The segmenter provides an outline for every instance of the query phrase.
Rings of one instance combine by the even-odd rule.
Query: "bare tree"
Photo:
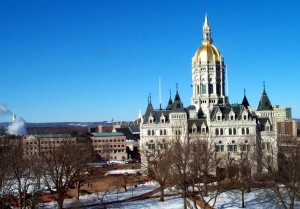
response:
[[[211,197],[206,202],[204,197],[208,197],[208,185],[214,181],[216,181],[216,177],[214,176],[216,171],[216,167],[220,164],[220,157],[217,156],[216,150],[212,139],[210,141],[206,135],[200,136],[197,133],[196,137],[190,136],[191,140],[190,141],[191,147],[190,145],[191,160],[189,163],[190,170],[189,168],[190,175],[189,182],[194,194],[198,193],[200,197],[205,204],[204,207],[209,204],[210,201],[215,200],[220,191],[218,185],[213,188],[215,195],[211,195]],[[196,204],[197,196],[195,194],[192,198],[194,203],[194,208],[198,207]]]
[[[98,198],[101,202],[102,207],[105,209],[106,209],[106,205],[105,198],[107,198],[107,194],[108,195],[113,192],[115,188],[111,188],[111,185],[109,185],[104,191],[100,192],[97,193],[97,196]]]
[[[44,163],[43,173],[45,181],[48,187],[54,186],[57,190],[57,195],[53,195],[54,199],[57,201],[59,209],[63,208],[63,204],[70,182],[78,178],[78,175],[85,169],[87,165],[92,159],[92,149],[90,144],[83,144],[67,143],[67,139],[64,143],[57,147],[51,147],[48,151],[41,154],[42,159]]]
[[[189,138],[187,137],[182,141],[178,136],[171,145],[170,150],[171,148],[172,157],[173,163],[172,161],[171,173],[170,178],[171,176],[171,181],[176,187],[176,188],[182,192],[182,197],[184,201],[184,209],[188,209],[186,208],[191,206],[189,206],[188,198],[190,197],[189,190],[190,182],[189,178],[191,178],[189,170],[192,167],[188,166],[192,159],[191,156],[192,156],[190,151],[191,149],[191,145],[189,142]]]
[[[293,209],[300,206],[294,205],[300,200],[299,196],[300,186],[300,142],[295,140],[287,140],[281,139],[278,143],[266,141],[262,146],[263,157],[262,164],[264,169],[268,172],[270,179],[271,184],[270,185],[271,192],[267,195],[272,196],[272,200],[281,207],[285,209]]]
[[[117,185],[123,188],[126,193],[128,191],[127,186],[128,188],[128,185],[131,181],[130,175],[126,174],[122,175],[120,175],[118,179],[115,183]]]
[[[18,145],[14,145],[9,147],[8,149],[9,149],[7,157],[8,164],[7,165],[8,168],[11,172],[12,178],[14,178],[16,183],[16,189],[17,189],[20,201],[20,205],[21,209],[26,207],[27,196],[27,192],[30,185],[32,183],[31,174],[30,164],[29,164],[27,159],[23,156],[23,148],[20,142]]]
[[[230,153],[228,153],[230,161],[229,166],[227,169],[232,171],[233,172],[229,174],[229,181],[226,181],[222,183],[222,187],[226,190],[230,190],[230,193],[234,195],[235,196],[240,195],[236,192],[239,191],[241,196],[241,207],[244,208],[245,206],[245,193],[251,191],[251,187],[255,186],[254,185],[251,170],[255,170],[254,169],[256,165],[256,153],[250,149],[254,147],[255,146],[248,144],[250,143],[241,143],[239,146],[239,151],[234,155],[240,155],[235,157],[237,158],[232,160],[231,161]]]
[[[170,175],[170,171],[172,163],[172,160],[171,149],[168,149],[169,144],[164,140],[157,140],[151,144],[146,144],[146,147],[147,145],[149,149],[144,149],[144,151],[143,155],[146,157],[147,161],[146,165],[148,172],[148,176],[152,179],[158,182],[160,186],[160,197],[159,201],[164,201],[164,190],[165,188]]]

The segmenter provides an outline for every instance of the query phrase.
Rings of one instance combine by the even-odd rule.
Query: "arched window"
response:
[[[220,135],[223,135],[223,129],[220,129]]]
[[[219,130],[217,129],[215,129],[215,134],[218,135],[219,135]]]
[[[233,135],[236,135],[236,128],[233,128]]]
[[[242,135],[245,135],[245,128],[242,128]]]
[[[151,135],[151,131],[149,129],[147,132],[148,137],[149,136]]]
[[[155,131],[153,129],[152,131],[152,135],[155,135]]]
[[[213,85],[211,84],[209,84],[209,94],[213,94],[214,93],[213,89]]]
[[[166,130],[164,128],[164,135],[166,135]]]
[[[160,135],[163,135],[163,131],[161,129],[160,131]]]
[[[232,130],[233,129],[229,128],[229,135],[232,135]]]
[[[249,128],[246,128],[246,133],[248,136],[249,132]]]
[[[205,84],[201,84],[202,94],[206,94],[206,85]]]

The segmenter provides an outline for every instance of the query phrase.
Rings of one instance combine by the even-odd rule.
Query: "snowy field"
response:
[[[90,195],[86,195],[80,196],[80,200],[70,199],[65,200],[64,204],[64,208],[70,208],[76,206],[81,206],[93,204],[101,203],[101,197],[106,202],[114,201],[118,200],[122,200],[146,193],[151,191],[159,187],[158,183],[149,182],[144,185],[139,185],[137,188],[133,187],[128,189],[128,192],[124,192],[124,190],[112,191],[105,195],[102,193],[95,193]],[[130,202],[111,204],[106,206],[107,208],[114,209],[120,208],[121,209],[147,209],[151,208],[156,209],[183,209],[183,199],[177,195],[178,196],[166,197],[164,202],[159,202],[157,198],[152,198],[144,200]],[[275,205],[271,198],[266,195],[262,190],[254,190],[251,192],[245,194],[245,207],[253,209],[280,209],[281,207]],[[236,209],[241,208],[241,196],[239,191],[233,191],[229,192],[226,192],[219,195],[215,204],[213,208],[220,209]],[[56,202],[53,202],[42,205],[38,208],[52,209],[57,208]],[[175,193],[166,188],[165,193],[170,194]],[[99,206],[89,207],[85,207],[93,209],[99,208]],[[298,201],[295,208],[300,208],[300,204]],[[154,194],[159,196],[159,193]]]

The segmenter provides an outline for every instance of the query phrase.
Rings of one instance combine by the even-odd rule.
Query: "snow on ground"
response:
[[[86,195],[80,196],[79,202],[74,199],[66,199],[64,203],[64,208],[70,208],[73,206],[80,206],[101,203],[100,199],[103,198],[104,201],[107,202],[126,199],[131,197],[140,195],[151,191],[159,187],[158,183],[148,182],[143,185],[138,185],[138,187],[129,187],[127,193],[122,189],[116,191],[112,191],[103,197],[103,193],[95,193],[90,195]],[[115,204],[107,205],[107,208],[137,209],[183,209],[183,199],[179,196],[173,196],[169,197],[165,197],[165,202],[159,202],[157,198],[153,198],[131,202],[119,203]],[[245,193],[245,207],[252,209],[279,209],[281,208],[273,203],[271,198],[261,189],[253,190],[249,193]],[[231,191],[222,193],[218,196],[216,204],[215,203],[214,208],[219,209],[236,209],[241,208],[241,195],[239,191]],[[43,208],[52,209],[57,208],[56,201],[51,203],[44,204],[40,207]],[[165,190],[165,194],[173,194],[177,191],[169,188]],[[295,208],[300,208],[300,204],[298,201]],[[90,208],[98,208],[99,206],[89,207]],[[212,205],[214,201],[210,201],[210,205]],[[161,193],[156,193],[157,196]],[[209,197],[205,198],[208,199]]]
[[[135,174],[140,170],[134,169],[124,169],[120,170],[111,170],[106,172],[105,175],[105,176],[110,175],[126,174]]]
[[[158,201],[158,198],[154,198],[143,200],[131,202],[124,203],[118,204],[110,205],[106,208],[112,209],[114,208],[115,209],[119,208],[124,209],[151,209],[149,208],[158,209],[182,209],[183,207],[183,199],[179,196],[175,196],[173,197],[166,197],[164,202],[162,202]]]
[[[245,193],[245,206],[246,208],[257,209],[280,209],[283,207],[280,207],[273,202],[274,198],[271,198],[269,192],[265,193],[263,189],[255,189],[257,190],[253,190],[249,193]],[[226,192],[220,194],[217,198],[216,205],[215,203],[214,208],[219,209],[236,209],[241,208],[241,192],[237,190],[235,190]],[[300,208],[300,203],[298,202],[295,208]],[[210,200],[210,205],[212,205],[214,200]],[[209,196],[204,199],[209,200]]]
[[[137,196],[151,191],[159,187],[160,186],[156,183],[152,182],[148,182],[143,185],[139,185],[136,187],[128,187],[128,191],[124,193],[124,189],[122,189],[111,191],[106,194],[102,192],[96,193],[94,193],[90,195],[84,195],[80,196],[80,200],[76,201],[74,198],[70,199],[66,199],[64,202],[64,206],[65,208],[69,208],[75,205],[77,206],[82,205],[87,205],[92,204],[101,203],[101,199],[103,198],[103,201],[107,202],[121,200],[133,197],[133,196]],[[40,206],[43,208],[52,209],[57,208],[57,206],[56,202],[52,202],[50,203],[46,203]]]

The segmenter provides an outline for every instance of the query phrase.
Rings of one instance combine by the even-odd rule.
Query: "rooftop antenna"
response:
[[[225,83],[226,89],[226,94],[227,98],[229,95],[228,90],[229,92],[228,78],[228,71],[227,73],[228,69],[227,64],[226,66],[225,73],[226,81],[226,85]]]
[[[160,107],[160,111],[162,109],[161,106],[162,102],[161,95],[161,77],[159,77],[159,95]]]

